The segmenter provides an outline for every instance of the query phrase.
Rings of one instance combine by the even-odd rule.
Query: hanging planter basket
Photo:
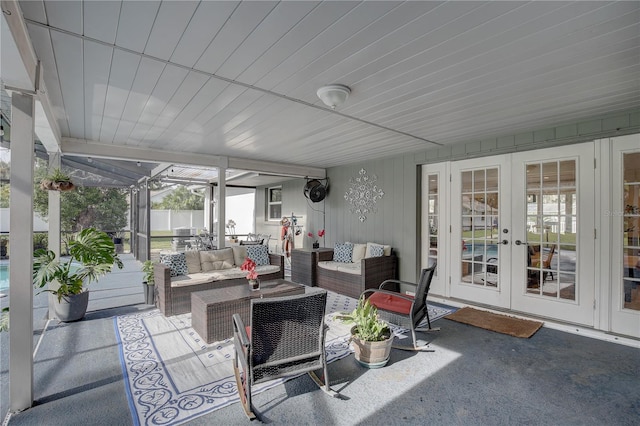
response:
[[[40,187],[43,190],[70,191],[76,187],[72,182],[68,176],[62,173],[60,169],[55,169],[52,173],[41,180]]]
[[[58,182],[54,182],[53,187],[54,185],[54,189],[61,191],[70,191],[74,189],[75,185],[70,181],[62,181]]]
[[[43,179],[40,184],[40,188],[43,190],[54,190],[53,183],[54,185],[54,182],[50,180],[46,179]]]
[[[56,181],[47,179],[43,179],[40,184],[40,188],[43,190],[69,191],[74,189],[75,185],[70,181]]]

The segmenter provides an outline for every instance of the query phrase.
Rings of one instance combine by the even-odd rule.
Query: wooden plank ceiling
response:
[[[120,147],[265,160],[323,168],[544,127],[640,106],[638,93],[640,69],[640,2],[573,2],[297,1],[29,1],[19,2],[37,55],[42,60],[45,83],[64,141],[111,145],[115,154]],[[316,97],[317,88],[330,83],[346,84],[353,90],[346,104],[333,112]]]

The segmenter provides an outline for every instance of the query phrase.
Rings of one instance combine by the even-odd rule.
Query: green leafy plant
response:
[[[45,177],[45,179],[51,180],[57,182],[67,182],[71,181],[71,180],[70,176],[62,172],[63,171],[59,168],[55,168],[54,170]]]
[[[356,308],[351,314],[343,315],[337,317],[347,323],[354,323],[353,336],[365,341],[373,342],[378,341],[382,341],[388,338],[390,334],[388,324],[379,318],[377,312],[377,308],[362,297],[361,297]]]
[[[80,294],[91,282],[110,272],[114,265],[121,269],[124,265],[117,255],[111,238],[105,233],[94,228],[86,228],[78,233],[69,244],[70,258],[64,262],[60,262],[53,251],[40,249],[34,253],[33,276],[33,283],[36,288],[43,288],[56,279],[60,286],[57,290],[42,290],[56,295],[59,301],[65,296]],[[79,262],[79,266],[73,264]]]
[[[142,265],[142,271],[144,274],[143,282],[146,282],[147,285],[153,285],[155,284],[154,277],[154,263],[150,260],[146,260]]]
[[[33,236],[33,245],[34,251],[38,249],[47,249],[48,245],[48,233],[44,232],[40,233],[34,233]]]

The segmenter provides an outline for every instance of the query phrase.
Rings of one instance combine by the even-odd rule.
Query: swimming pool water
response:
[[[9,274],[8,265],[0,265],[0,291],[5,290],[9,288]]]
[[[7,290],[9,289],[9,265],[7,264],[0,264],[0,291]],[[72,265],[72,269],[77,268],[79,268],[79,264],[78,266],[75,262]]]

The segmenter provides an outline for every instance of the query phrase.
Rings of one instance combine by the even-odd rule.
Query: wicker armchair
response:
[[[240,399],[246,415],[252,420],[256,418],[251,400],[252,385],[274,379],[306,372],[326,392],[335,397],[340,395],[330,389],[329,384],[325,351],[325,336],[326,328],[324,321],[327,293],[324,289],[306,294],[265,299],[255,299],[251,301],[251,312],[250,327],[246,328],[239,314],[233,314],[234,339],[235,353],[233,364]],[[324,383],[320,380],[313,370],[323,369]]]
[[[357,299],[364,290],[369,289],[377,289],[382,282],[388,279],[395,279],[397,276],[397,267],[398,259],[393,252],[390,256],[374,257],[362,259],[360,268],[361,274],[355,274],[322,268],[315,263],[317,282],[317,286],[332,291]],[[333,256],[333,250],[318,252],[318,261],[332,260]],[[400,289],[393,286],[389,289],[397,291]]]

